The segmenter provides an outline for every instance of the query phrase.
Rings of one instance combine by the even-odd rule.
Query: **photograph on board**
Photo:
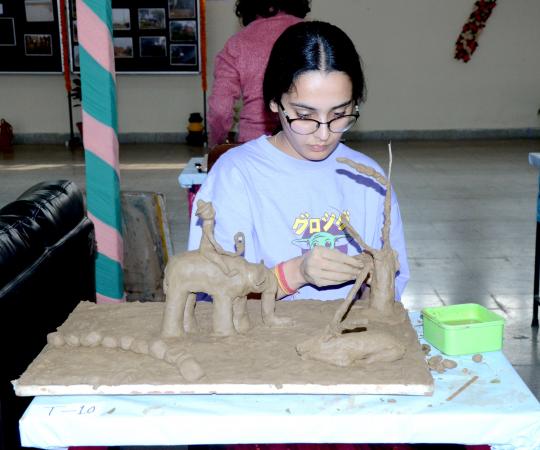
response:
[[[140,38],[140,57],[167,57],[166,38],[163,36],[145,36]]]
[[[166,29],[166,16],[164,8],[139,8],[138,12],[139,30],[156,29]]]
[[[74,43],[78,43],[78,33],[77,22],[75,19],[73,22],[73,41]]]
[[[25,6],[26,18],[27,22],[53,22],[54,20],[53,0],[24,0]]]
[[[131,28],[130,9],[126,8],[112,8],[112,14],[113,30],[130,30]]]
[[[197,66],[197,46],[193,44],[170,44],[170,61],[171,65],[193,66]]]
[[[73,48],[74,63],[73,61],[74,67],[80,68],[80,57],[79,46],[77,45],[76,44]]]
[[[53,54],[52,47],[52,35],[48,34],[25,34],[24,39],[25,55],[30,56],[50,56]]]
[[[170,41],[196,41],[196,20],[175,20],[170,22]]]
[[[196,7],[195,0],[169,0],[169,19],[196,18]]]
[[[130,37],[113,37],[113,41],[114,53],[115,58],[134,58],[133,49],[133,39]]]
[[[0,46],[15,46],[16,42],[15,27],[14,18],[10,17],[0,17]]]

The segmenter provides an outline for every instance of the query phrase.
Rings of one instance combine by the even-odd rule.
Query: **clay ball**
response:
[[[129,350],[133,341],[134,341],[134,337],[130,336],[122,336],[120,339],[120,347],[124,350]]]
[[[150,354],[157,359],[161,360],[165,358],[165,355],[167,351],[167,347],[166,343],[162,340],[158,339],[151,342],[149,348]]]
[[[204,371],[198,362],[192,357],[188,357],[186,358],[182,358],[177,362],[177,366],[179,369],[182,376],[188,381],[196,381],[204,376]]]
[[[92,331],[87,334],[81,337],[80,342],[82,346],[89,347],[94,347],[98,346],[101,342],[102,338],[101,334],[95,331]]]
[[[132,343],[131,344],[130,348],[133,352],[141,354],[148,354],[149,352],[149,346],[147,341],[140,339],[134,339]]]
[[[55,347],[60,347],[64,345],[65,345],[65,340],[63,336],[58,332],[52,332],[47,335],[47,343]]]
[[[451,369],[457,367],[457,365],[456,361],[448,359],[445,359],[442,361],[442,365],[447,369]]]
[[[482,362],[483,358],[484,357],[480,354],[476,354],[472,356],[472,360],[477,363],[478,363]]]
[[[119,341],[116,337],[110,336],[105,336],[102,341],[101,345],[106,348],[115,348],[119,346]]]
[[[430,357],[427,362],[429,367],[435,367],[439,365],[442,361],[442,359],[443,359],[441,355],[437,355]]]

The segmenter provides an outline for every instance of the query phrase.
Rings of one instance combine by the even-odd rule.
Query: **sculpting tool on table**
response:
[[[468,387],[476,381],[479,377],[475,375],[468,381],[451,395],[445,400],[449,401],[452,400],[454,398],[462,392]]]

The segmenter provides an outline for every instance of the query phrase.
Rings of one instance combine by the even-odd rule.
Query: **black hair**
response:
[[[342,72],[348,75],[352,83],[352,98],[359,103],[365,100],[366,89],[361,60],[351,39],[339,28],[329,23],[317,21],[308,21],[295,24],[286,29],[276,41],[271,52],[264,76],[263,87],[263,94],[265,105],[269,108],[272,101],[279,103],[283,94],[289,92],[297,78],[304,73],[309,71]]]
[[[283,12],[303,19],[310,11],[310,0],[236,0],[235,14],[242,20],[244,27],[259,17],[265,18],[274,16],[279,12]]]

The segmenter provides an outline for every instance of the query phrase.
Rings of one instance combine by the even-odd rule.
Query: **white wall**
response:
[[[314,0],[313,17],[340,24],[353,38],[364,61],[368,86],[368,97],[362,118],[362,128],[367,130],[437,129],[519,128],[540,127],[540,117],[536,114],[540,106],[540,2],[533,0],[499,1],[479,40],[479,47],[467,64],[453,59],[454,42],[472,8],[473,0],[411,0],[407,1],[373,0],[339,0],[343,8],[331,8],[326,0]]]
[[[479,47],[468,64],[453,60],[454,43],[473,6],[473,0],[312,0],[311,18],[329,21],[340,26],[352,37],[363,59],[367,78],[368,96],[357,131],[374,132],[389,130],[425,130],[532,129],[536,134],[540,129],[540,117],[537,113],[540,106],[540,3],[536,0],[515,0],[498,3],[479,41]],[[203,110],[199,75],[157,75],[151,76],[119,75],[117,79],[118,91],[119,133],[128,133],[184,133],[189,113]],[[68,132],[68,116],[62,75],[0,75],[0,115],[13,124],[16,134],[62,134]],[[240,27],[234,13],[234,0],[207,0],[209,74],[213,69],[213,58],[226,39]]]

